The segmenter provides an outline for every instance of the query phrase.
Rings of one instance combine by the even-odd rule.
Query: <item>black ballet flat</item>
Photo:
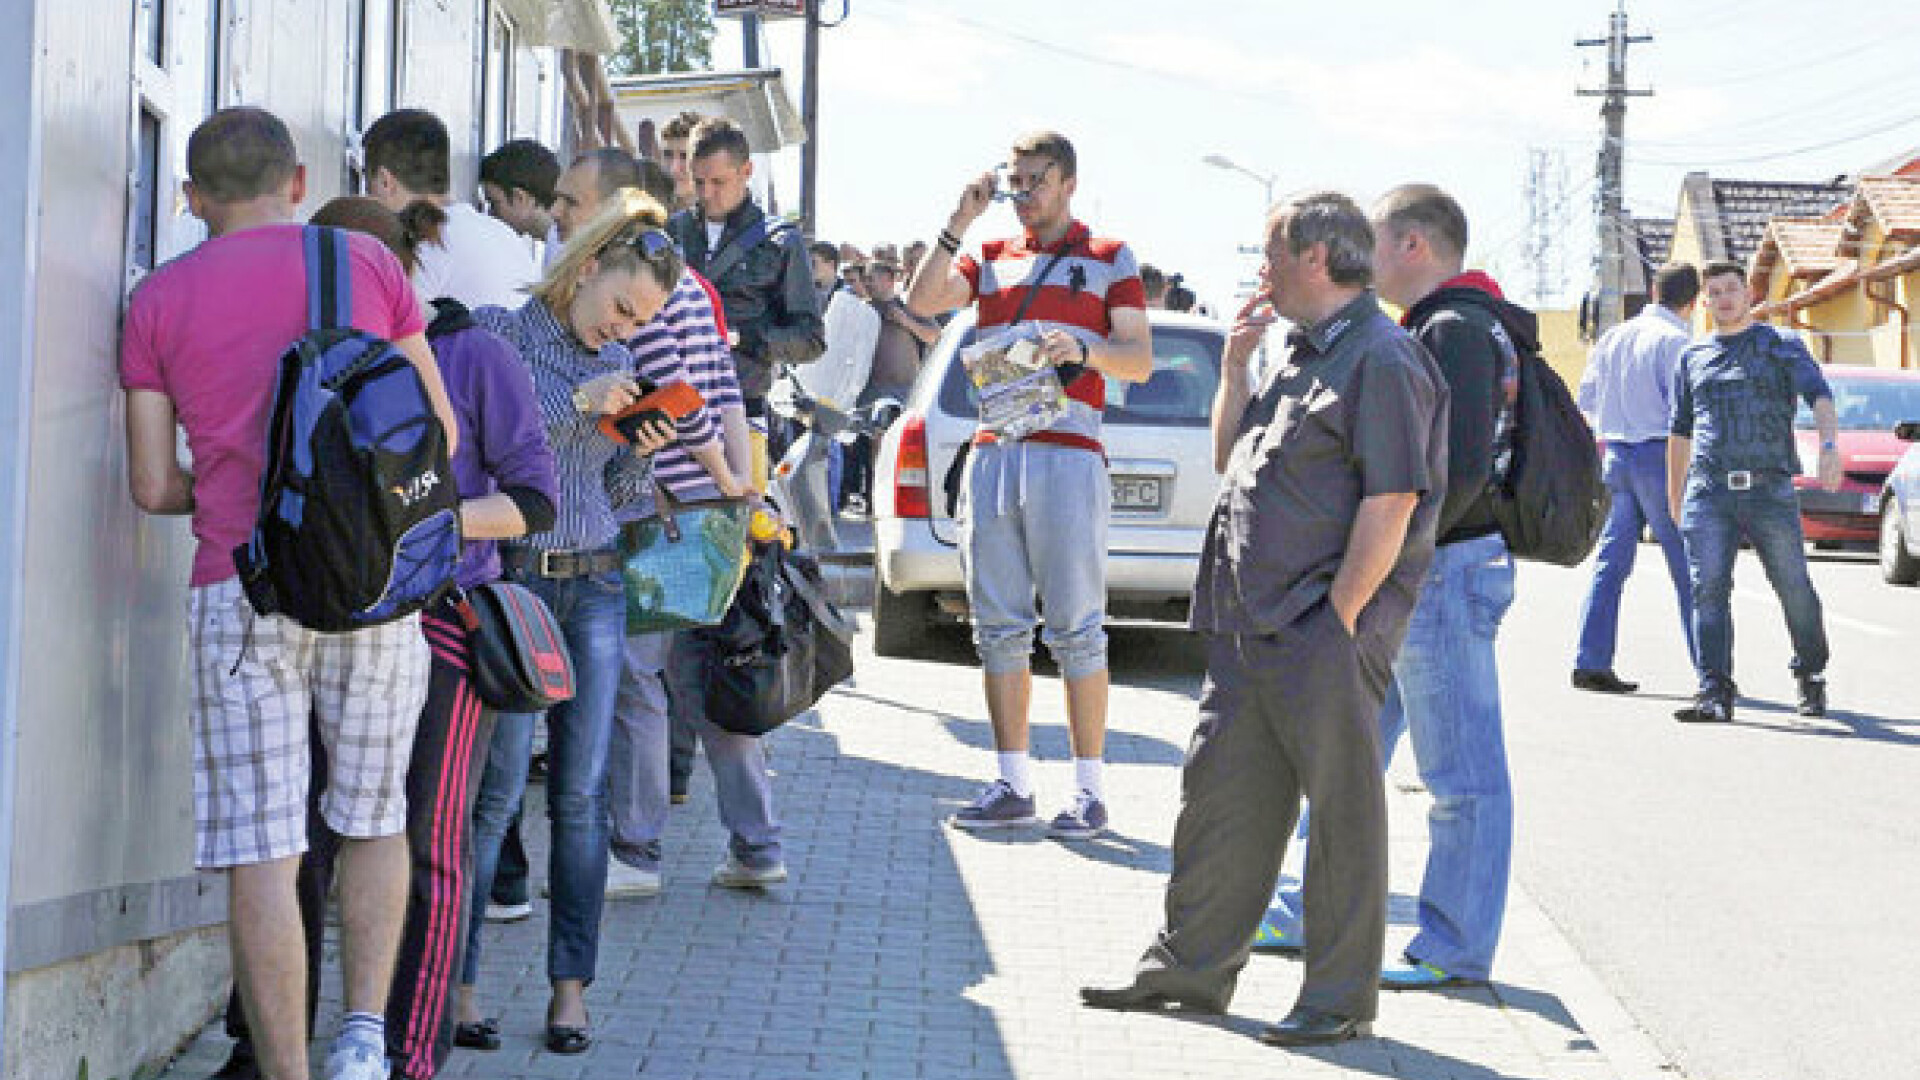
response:
[[[546,1029],[545,1046],[549,1052],[560,1055],[577,1055],[585,1052],[592,1046],[592,1039],[588,1028],[554,1024],[548,1024]]]
[[[498,1020],[491,1018],[479,1021],[455,1023],[452,1043],[457,1047],[485,1051],[497,1051],[502,1045]]]

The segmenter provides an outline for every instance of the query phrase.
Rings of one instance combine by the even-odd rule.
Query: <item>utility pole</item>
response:
[[[1606,37],[1578,40],[1577,47],[1606,47],[1608,78],[1604,89],[1579,88],[1579,97],[1602,97],[1603,139],[1597,162],[1598,254],[1599,286],[1594,311],[1596,335],[1624,319],[1624,261],[1626,245],[1623,187],[1624,129],[1628,97],[1650,97],[1653,91],[1627,89],[1628,46],[1652,42],[1651,35],[1630,35],[1625,0],[1619,0]]]
[[[820,0],[805,0],[804,75],[802,112],[805,140],[802,146],[801,180],[802,194],[802,233],[811,240],[816,236],[818,143],[819,137],[818,109],[819,97]]]
[[[755,70],[761,66],[760,47],[761,20],[758,13],[750,11],[741,14],[741,28],[743,48],[743,65],[746,70]]]
[[[1536,307],[1548,307],[1558,302],[1565,287],[1565,269],[1559,225],[1565,199],[1565,181],[1564,162],[1559,152],[1548,148],[1531,147],[1527,189],[1529,211],[1528,234],[1525,256],[1533,277],[1533,301]]]

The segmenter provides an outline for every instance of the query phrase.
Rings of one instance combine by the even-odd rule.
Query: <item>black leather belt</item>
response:
[[[540,577],[552,579],[566,579],[618,570],[623,562],[623,556],[617,548],[581,550],[561,550],[509,548],[502,551],[502,562],[511,569],[528,572]]]

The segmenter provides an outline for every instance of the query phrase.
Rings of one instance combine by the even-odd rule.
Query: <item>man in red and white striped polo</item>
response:
[[[1107,377],[1135,383],[1147,379],[1154,363],[1144,292],[1133,253],[1121,241],[1098,238],[1070,212],[1078,174],[1072,143],[1056,132],[1037,132],[1015,142],[1002,196],[1013,201],[1024,234],[981,244],[979,255],[960,255],[961,238],[995,198],[1000,183],[992,171],[966,186],[948,224],[915,273],[906,304],[923,318],[976,302],[982,337],[1018,322],[1035,324],[1040,355],[1058,369],[1069,400],[1066,411],[1048,427],[1014,442],[976,434],[965,473],[960,506],[963,566],[1001,775],[951,821],[968,830],[1037,825],[1029,755],[1030,652],[1033,631],[1044,611],[1044,640],[1063,674],[1075,764],[1076,794],[1051,822],[1050,834],[1078,840],[1097,835],[1108,823],[1102,772],[1108,693],[1104,613],[1109,487],[1100,435]]]

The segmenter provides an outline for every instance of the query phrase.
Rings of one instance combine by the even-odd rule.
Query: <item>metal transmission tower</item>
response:
[[[1597,163],[1598,261],[1599,280],[1594,311],[1594,331],[1596,335],[1624,319],[1623,280],[1627,238],[1623,190],[1624,132],[1627,98],[1652,96],[1651,89],[1629,90],[1627,86],[1628,46],[1652,42],[1652,36],[1629,34],[1625,0],[1618,0],[1618,7],[1611,16],[1608,37],[1577,40],[1578,47],[1605,47],[1607,51],[1607,83],[1603,89],[1579,88],[1579,96],[1604,98],[1601,111],[1605,129]]]
[[[1527,186],[1529,213],[1525,258],[1533,280],[1533,302],[1536,307],[1548,307],[1558,303],[1566,288],[1564,247],[1560,234],[1566,199],[1564,159],[1559,151],[1536,147],[1531,149]]]

